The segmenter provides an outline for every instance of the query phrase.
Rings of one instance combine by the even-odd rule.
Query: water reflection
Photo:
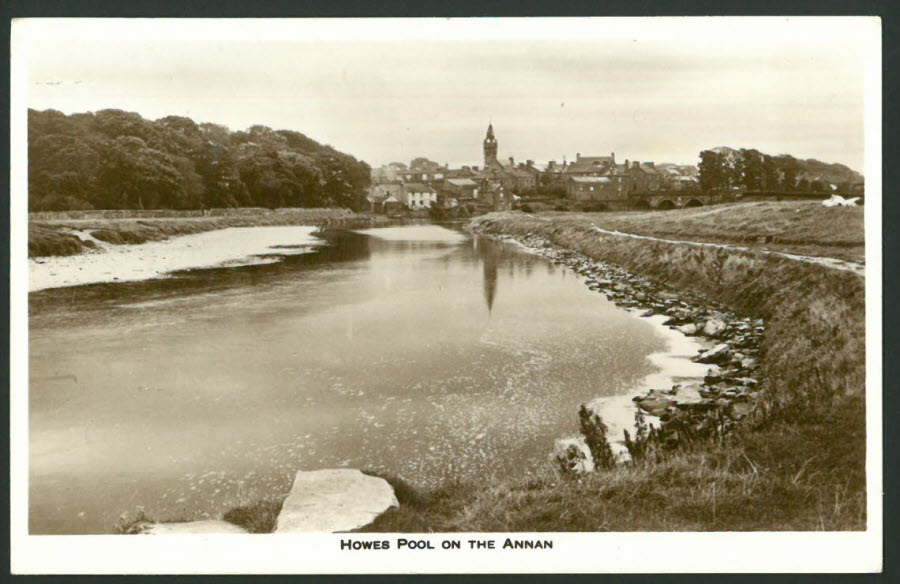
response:
[[[483,282],[484,296],[489,314],[492,310],[497,291],[498,269],[498,259],[499,249],[496,244],[492,245],[489,241],[479,246],[476,239],[475,249],[483,265]]]

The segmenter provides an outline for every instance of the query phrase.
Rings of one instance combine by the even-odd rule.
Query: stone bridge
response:
[[[724,197],[720,194],[696,192],[692,191],[657,191],[645,193],[632,193],[627,196],[633,206],[660,209],[672,209],[704,206],[724,201]]]

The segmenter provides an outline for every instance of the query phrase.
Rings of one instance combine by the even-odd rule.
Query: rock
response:
[[[658,391],[654,390],[645,396],[639,396],[633,399],[640,408],[654,416],[660,416],[666,412],[669,407],[675,404],[675,401],[669,397],[661,394]]]
[[[712,337],[719,337],[726,329],[726,323],[720,318],[715,317],[706,321],[702,329],[704,335]]]
[[[236,525],[220,520],[204,520],[178,523],[144,523],[138,526],[138,533],[145,535],[170,535],[193,534],[244,534],[248,533],[246,530]]]
[[[701,355],[693,359],[694,362],[706,364],[724,365],[730,362],[731,358],[730,350],[728,344],[720,344],[715,346]]]
[[[556,439],[554,448],[550,455],[551,462],[558,468],[564,472],[572,472],[576,474],[582,474],[594,471],[594,464],[589,449],[582,439],[575,438],[568,438],[566,439]]]
[[[672,399],[677,405],[690,404],[694,404],[703,401],[704,397],[701,393],[702,384],[696,383],[693,383],[685,385],[676,385],[671,393]]]
[[[676,326],[675,329],[686,335],[695,335],[697,332],[697,327],[694,323],[691,323],[680,326]]]
[[[342,532],[358,528],[370,523],[389,508],[399,506],[392,487],[383,479],[367,475],[355,469],[326,469],[315,471],[299,471],[296,475],[291,491],[284,503],[276,523],[275,533],[328,532]]]
[[[692,317],[691,313],[686,310],[676,308],[669,311],[668,313],[670,317],[663,324],[667,326],[679,326],[687,323],[691,321]]]

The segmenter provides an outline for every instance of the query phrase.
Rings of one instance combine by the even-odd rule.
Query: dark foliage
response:
[[[247,506],[233,508],[224,514],[223,519],[228,522],[244,528],[250,533],[271,533],[274,529],[283,504],[283,500],[263,500]]]
[[[733,189],[748,191],[813,192],[828,192],[830,183],[846,191],[853,185],[864,182],[862,175],[841,164],[829,164],[813,159],[802,160],[789,155],[770,156],[755,149],[744,149],[736,150],[726,147],[719,147],[712,150],[705,150],[700,153],[699,180],[703,191],[729,191]]]
[[[236,133],[215,124],[198,124],[188,118],[171,115],[154,121],[145,119],[136,113],[113,110],[68,115],[54,110],[28,111],[29,207],[31,211],[87,209],[191,209],[247,206],[268,207],[344,207],[359,210],[365,206],[365,190],[369,183],[370,167],[365,163],[296,132],[257,126]]]
[[[607,438],[607,427],[599,416],[582,404],[579,410],[579,416],[581,432],[591,453],[595,468],[600,469],[608,469],[615,466],[615,459]]]

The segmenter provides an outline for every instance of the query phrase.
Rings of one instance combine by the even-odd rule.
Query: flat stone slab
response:
[[[220,520],[204,520],[179,523],[148,523],[141,526],[140,534],[149,535],[168,535],[191,534],[248,534],[246,530],[236,525]]]
[[[276,524],[275,533],[340,532],[352,530],[368,524],[389,508],[399,506],[392,487],[383,479],[367,475],[355,469],[327,469],[314,471],[298,471],[290,493],[284,503]]]

